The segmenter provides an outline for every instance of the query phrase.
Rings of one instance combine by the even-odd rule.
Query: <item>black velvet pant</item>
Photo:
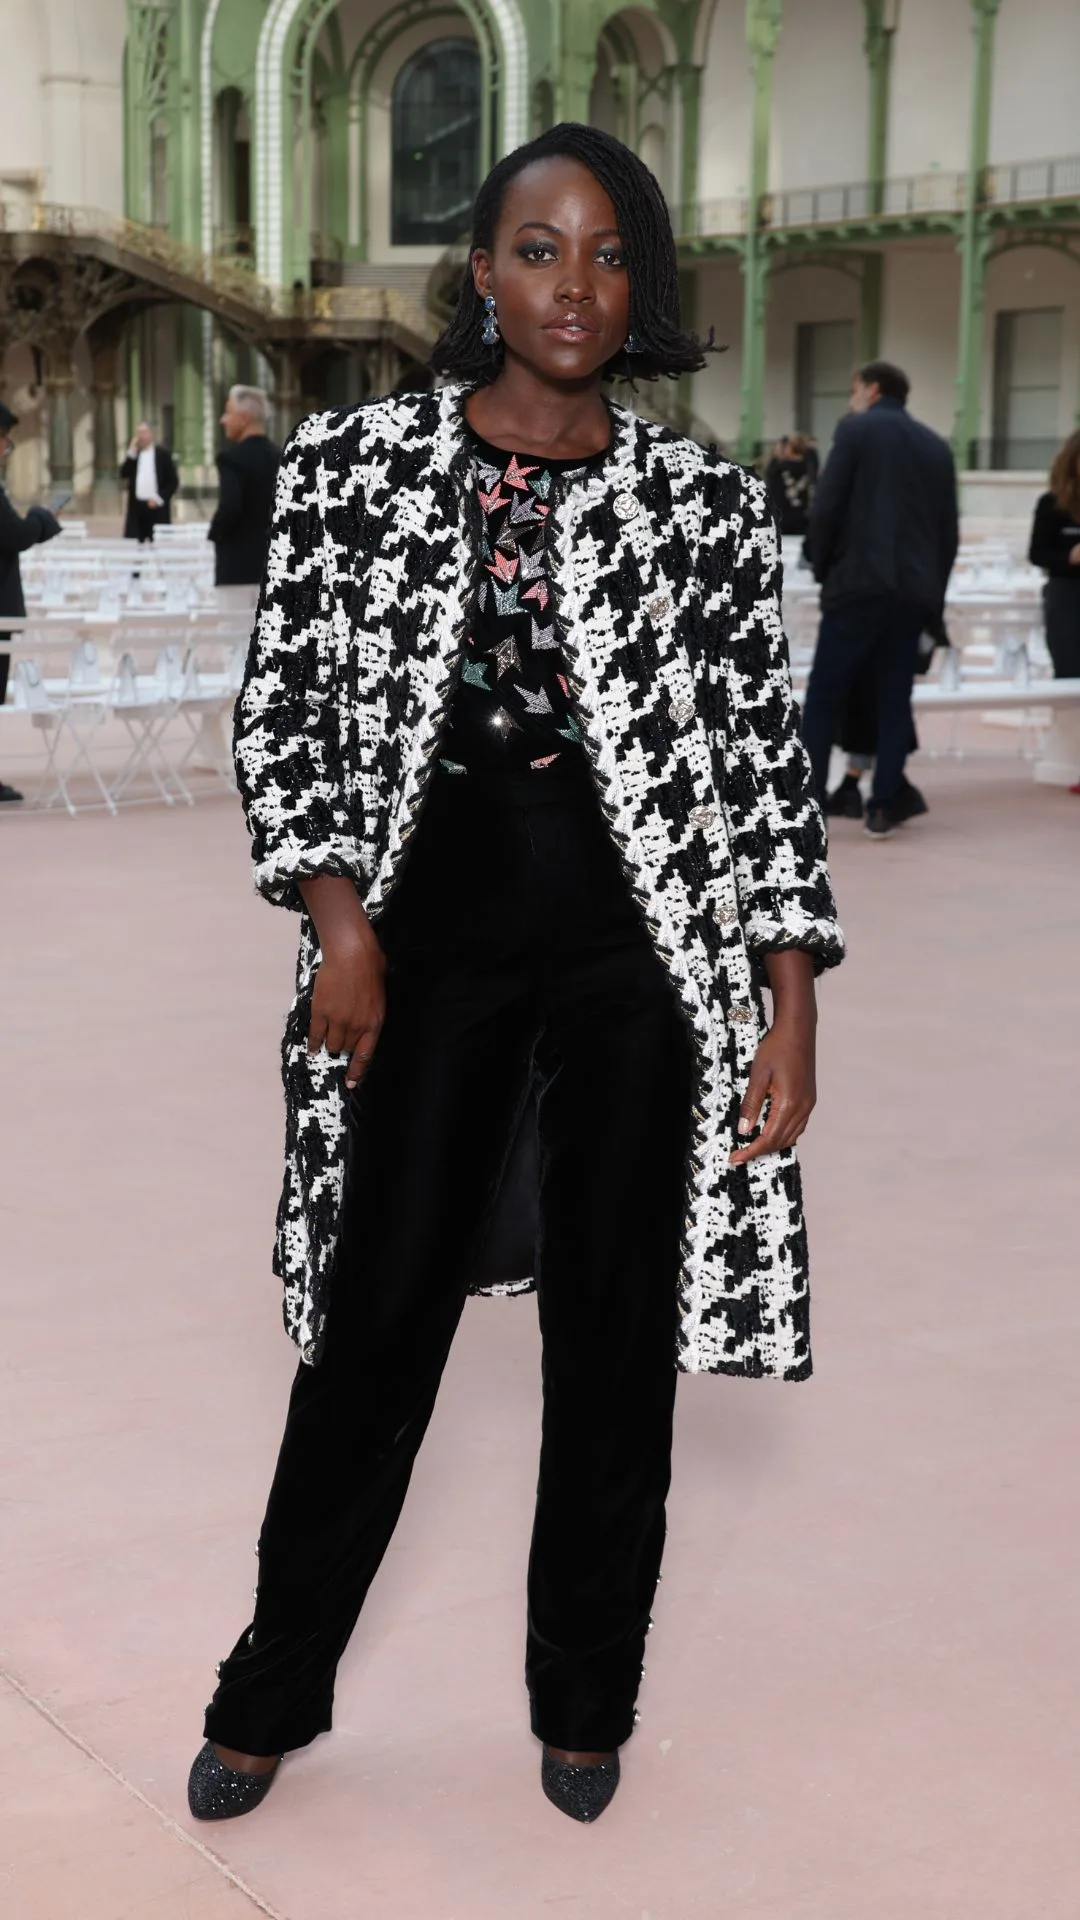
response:
[[[261,1537],[255,1619],[222,1667],[205,1732],[222,1745],[264,1756],[303,1745],[330,1726],[335,1670],[395,1528],[530,1083],[539,1087],[540,1191],[536,1273],[543,1347],[543,1417],[538,1491],[529,1568],[526,1667],[534,1733],[552,1746],[610,1751],[629,1737],[664,1535],[674,1396],[679,1250],[693,1073],[692,1038],[629,894],[587,775],[529,805],[465,777],[439,774],[379,931],[389,960],[387,1019],[369,1073],[354,1096],[342,1234],[321,1364],[299,1369]]]

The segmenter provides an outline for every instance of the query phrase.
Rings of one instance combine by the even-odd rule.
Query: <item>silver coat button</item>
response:
[[[692,809],[689,814],[690,821],[694,826],[707,827],[712,823],[715,817],[715,808],[708,806],[700,806]]]
[[[640,511],[640,504],[633,494],[626,492],[621,492],[614,497],[613,506],[616,516],[622,521],[627,522],[636,517]]]
[[[656,621],[662,620],[671,611],[672,603],[670,597],[665,594],[657,594],[647,605],[647,612],[650,619]]]
[[[716,924],[723,927],[735,924],[737,918],[737,914],[734,908],[720,903],[714,910],[714,920]]]
[[[740,1024],[749,1023],[753,1017],[752,1009],[745,1003],[733,1003],[730,1016],[732,1022]]]
[[[694,701],[682,698],[672,701],[668,709],[670,718],[681,727],[693,718],[695,711]]]

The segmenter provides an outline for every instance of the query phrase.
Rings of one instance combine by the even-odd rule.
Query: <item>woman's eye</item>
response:
[[[625,256],[619,248],[606,248],[596,257],[607,266],[621,267],[625,266]]]
[[[526,260],[535,260],[545,257],[554,257],[554,249],[547,242],[532,242],[519,249],[520,257]]]

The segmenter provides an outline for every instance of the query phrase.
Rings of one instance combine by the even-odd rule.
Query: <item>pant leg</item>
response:
[[[876,611],[874,665],[877,689],[878,743],[871,804],[888,808],[896,802],[903,781],[905,764],[913,734],[911,697],[918,655],[918,642],[926,620],[925,611],[900,600],[883,601]]]
[[[1056,678],[1080,678],[1080,576],[1076,582],[1066,579],[1049,579],[1044,586],[1043,594],[1046,640]]]
[[[530,1561],[526,1671],[535,1734],[549,1744],[574,1750],[611,1751],[631,1734],[651,1605],[663,1550],[674,1400],[680,1247],[694,1066],[691,1036],[611,855],[617,901],[605,876],[610,908],[554,969],[541,1052],[544,1074],[539,1106],[541,1181],[538,1289],[543,1348],[543,1423],[538,1493]]]
[[[383,931],[390,964],[387,1020],[371,1068],[353,1104],[350,1174],[322,1362],[298,1371],[261,1536],[255,1618],[221,1668],[220,1682],[206,1717],[206,1736],[242,1751],[267,1755],[303,1745],[330,1726],[335,1670],[396,1524],[430,1414],[529,1075],[538,1017],[516,966],[507,923],[513,921],[512,901],[498,926],[478,908],[472,937],[469,888],[454,865],[454,846],[434,843],[422,824],[403,889],[411,886],[412,905]]]
[[[821,803],[825,802],[831,749],[853,685],[872,649],[872,638],[860,607],[853,605],[824,610],[803,707],[802,734],[811,765],[817,797]]]

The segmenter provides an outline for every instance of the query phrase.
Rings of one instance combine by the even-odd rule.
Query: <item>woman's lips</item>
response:
[[[595,336],[598,330],[594,325],[575,316],[566,316],[545,324],[544,330],[571,340],[578,340]]]

